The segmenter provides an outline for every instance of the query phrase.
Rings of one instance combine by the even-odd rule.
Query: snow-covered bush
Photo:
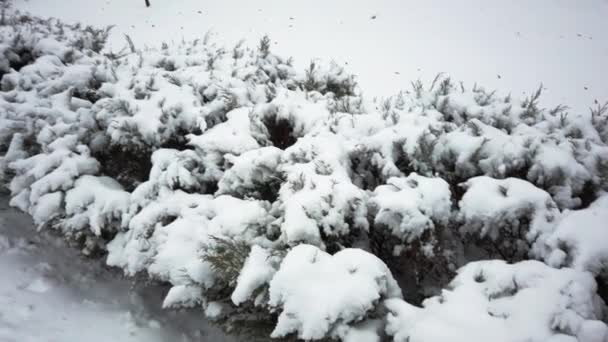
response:
[[[335,134],[323,133],[316,136],[309,136],[299,139],[297,143],[284,152],[286,162],[282,167],[286,179],[279,191],[279,199],[275,202],[280,220],[282,237],[286,243],[292,245],[302,242],[326,247],[330,250],[338,250],[351,244],[350,237],[368,229],[367,210],[365,205],[366,195],[364,191],[352,184],[344,166],[347,153]]]
[[[426,338],[427,324],[464,319],[449,331],[470,341],[505,338],[504,330],[511,326],[521,339],[573,339],[605,342],[604,305],[595,293],[605,296],[606,270],[605,224],[608,159],[605,106],[586,114],[572,115],[562,106],[546,111],[538,106],[540,90],[522,101],[477,88],[458,87],[441,75],[427,88],[415,81],[411,90],[373,102],[361,95],[354,78],[338,65],[314,62],[305,70],[295,70],[291,60],[275,55],[266,36],[254,49],[241,42],[229,50],[215,44],[211,35],[197,41],[166,44],[156,49],[138,50],[132,41],[120,52],[102,50],[109,31],[11,13],[0,27],[0,178],[11,191],[11,204],[31,214],[39,228],[50,227],[78,243],[86,255],[106,257],[107,264],[172,286],[163,303],[166,308],[202,307],[206,315],[231,331],[255,338],[338,340],[353,342]],[[427,300],[423,309],[411,306],[434,294],[463,266],[447,293]],[[493,331],[474,332],[466,321],[478,315]],[[496,261],[466,264],[487,257],[521,262],[511,265]],[[470,300],[475,306],[471,316],[456,312]],[[519,309],[538,296],[541,302],[527,313]],[[539,262],[521,261],[530,258],[543,260],[554,269]]]
[[[227,162],[231,164],[218,183],[218,189],[217,194],[226,194],[241,198],[249,197],[274,202],[278,194],[279,187],[284,182],[281,172],[277,169],[281,161],[282,151],[274,146],[269,146],[249,151],[237,156],[225,155]]]
[[[607,158],[606,144],[602,142],[591,114],[570,116],[562,105],[550,110],[539,109],[537,105],[540,90],[524,101],[517,101],[508,97],[503,99],[496,97],[495,92],[490,93],[481,88],[467,90],[463,87],[458,91],[446,77],[440,84],[439,88],[428,93],[415,86],[417,106],[422,106],[426,114],[441,115],[439,129],[430,130],[420,144],[421,154],[404,153],[410,170],[424,174],[435,173],[454,184],[479,175],[501,178],[513,177],[525,179],[550,193],[561,208],[569,208],[588,205],[598,194],[595,190],[603,181],[597,178],[601,167]]]
[[[563,266],[590,272],[596,276],[600,294],[604,300],[608,300],[608,253],[605,242],[608,238],[608,196],[602,196],[585,209],[572,211],[565,213],[552,234],[542,241],[542,249],[538,252],[543,254],[548,264],[557,267]]]
[[[508,264],[502,261],[483,261],[471,263],[461,269],[447,290],[442,291],[441,295],[427,299],[420,308],[398,299],[389,299],[386,304],[389,311],[386,330],[394,342],[473,341],[563,341],[602,342],[608,340],[608,326],[602,320],[602,310],[605,305],[595,292],[596,284],[591,274],[567,268],[554,269],[538,261],[524,261],[514,264]]]
[[[388,269],[380,259],[359,249],[345,249],[333,255],[329,255],[316,247],[304,244],[296,247],[287,254],[270,283],[269,294],[269,304],[281,310],[277,325],[271,336],[281,337],[291,333],[297,333],[298,337],[304,340],[317,340],[329,336],[337,338],[345,335],[354,323],[364,322],[367,317],[377,315],[375,311],[384,299],[401,297],[401,291]]]
[[[518,261],[524,259],[532,249],[534,242],[545,237],[553,228],[559,212],[549,194],[524,180],[512,178],[498,180],[484,176],[470,178],[465,184],[466,191],[459,203],[459,218],[462,224],[460,231],[466,239],[470,239],[477,242],[480,247],[486,250],[490,258],[498,258],[510,261]]]
[[[607,271],[608,261],[608,251],[605,250],[603,244],[608,233],[608,229],[605,229],[608,217],[608,196],[603,196],[594,202],[586,209],[571,211],[565,213],[563,218],[559,222],[555,230],[546,243],[557,249],[555,252],[548,256],[551,264],[556,263],[556,266],[562,265],[566,265],[577,269],[586,270],[596,274],[602,271]]]
[[[97,132],[96,123],[90,112],[91,104],[99,98],[97,91],[102,83],[111,79],[110,61],[100,54],[109,31],[75,25],[67,25],[52,19],[45,20],[15,13],[7,17],[5,25],[0,26],[0,83],[2,91],[0,98],[0,149],[7,152],[0,160],[0,174],[9,185],[13,197],[10,203],[31,214],[38,225],[50,225],[60,230],[70,238],[81,241],[85,245],[84,252],[90,252],[93,248],[93,240],[116,228],[121,219],[119,211],[126,202],[119,200],[113,209],[101,207],[103,186],[90,197],[77,199],[76,192],[69,196],[71,189],[87,183],[81,177],[97,174],[101,165],[92,155],[95,147],[92,143]],[[109,179],[99,184],[109,185],[114,181]]]
[[[298,80],[301,87],[308,91],[316,91],[322,94],[331,93],[336,97],[339,98],[356,95],[356,89],[357,85],[354,76],[345,71],[343,68],[335,63],[331,63],[328,65],[323,64],[319,65],[317,62],[313,61],[305,71],[304,77],[299,76]]]
[[[406,298],[410,300],[419,300],[421,294],[417,290],[440,285],[450,274],[450,251],[446,250],[449,226],[452,206],[449,184],[440,178],[428,178],[412,173],[406,178],[390,178],[385,185],[377,186],[370,200],[370,213],[373,217],[373,228],[370,233],[373,251],[389,264],[402,284],[408,284],[409,288],[404,289]]]

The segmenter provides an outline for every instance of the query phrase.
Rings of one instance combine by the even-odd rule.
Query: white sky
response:
[[[546,88],[544,103],[550,107],[562,102],[575,110],[586,110],[596,99],[602,102],[608,98],[608,0],[504,0],[500,1],[466,0],[380,0],[374,1],[324,0],[291,1],[281,0],[181,0],[151,0],[152,8],[145,8],[143,0],[16,0],[16,6],[39,15],[58,17],[71,22],[80,21],[94,25],[116,24],[112,39],[113,47],[121,47],[124,42],[123,33],[129,34],[137,45],[159,45],[162,40],[176,40],[200,37],[210,28],[219,34],[219,39],[231,45],[244,37],[253,45],[266,32],[276,43],[274,50],[283,56],[295,56],[297,65],[303,66],[316,57],[348,64],[348,69],[358,75],[359,82],[367,95],[380,96],[393,94],[409,87],[410,81],[420,78],[428,83],[438,72],[445,72],[469,86],[476,82],[505,94],[511,92],[515,95],[532,92],[542,81]]]

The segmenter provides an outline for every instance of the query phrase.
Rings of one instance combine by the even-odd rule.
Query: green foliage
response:
[[[602,139],[606,143],[608,143],[608,101],[603,104],[596,103],[598,105],[594,108],[590,108],[592,116],[592,123]]]
[[[530,124],[536,123],[541,117],[543,111],[539,107],[539,101],[543,88],[542,83],[537,90],[529,97],[524,100],[522,104],[524,111],[520,117]]]
[[[131,191],[137,187],[141,182],[146,181],[152,168],[151,159],[151,151],[147,148],[143,147],[139,148],[135,146],[122,146],[114,144],[93,152],[93,157],[99,161],[100,165],[100,170],[102,174],[112,177],[123,186],[126,190]]]
[[[231,287],[234,287],[239,274],[249,254],[251,248],[247,243],[228,237],[210,236],[211,243],[203,247],[201,256],[202,260],[210,264],[214,272],[219,276],[223,283]]]
[[[98,29],[91,26],[85,27],[83,31],[85,34],[80,37],[72,43],[73,47],[80,50],[85,49],[90,49],[96,53],[100,53],[104,48],[110,33],[110,31],[114,28],[114,24],[103,29]]]
[[[331,92],[338,99],[348,96],[356,96],[356,91],[357,83],[354,76],[346,73],[345,69],[335,63],[331,63],[328,71],[326,72],[322,71],[316,63],[315,61],[311,61],[308,68],[305,71],[305,79],[300,83],[300,87],[308,91],[316,91],[324,95]]]
[[[271,42],[271,41],[268,35],[266,35],[262,37],[259,44],[258,49],[261,55],[265,58],[267,57],[270,52]]]
[[[132,53],[136,53],[137,51],[135,47],[135,45],[133,41],[129,35],[126,34],[124,35],[130,50]]]
[[[338,100],[328,101],[328,110],[332,113],[347,113],[353,115],[361,114],[364,113],[363,102],[362,97],[354,96],[344,96],[336,98]]]

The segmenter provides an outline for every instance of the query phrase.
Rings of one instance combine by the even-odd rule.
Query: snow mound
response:
[[[370,205],[375,208],[374,224],[385,226],[394,235],[403,241],[408,242],[421,237],[426,230],[433,230],[436,225],[445,226],[450,218],[451,212],[451,195],[448,183],[439,178],[426,178],[413,173],[405,178],[389,178],[386,185],[378,186],[375,190]]]
[[[239,305],[245,301],[261,286],[268,283],[273,277],[277,270],[269,262],[271,256],[268,251],[258,246],[252,246],[250,253],[238,277],[236,286],[231,296],[231,300],[235,305]]]
[[[299,245],[288,253],[270,284],[270,305],[281,310],[277,325],[271,337],[281,337],[296,332],[299,338],[307,340],[320,339],[343,326],[364,320],[386,298],[401,298],[400,289],[388,269],[381,260],[370,254],[356,249],[345,249],[332,256],[311,245]]]
[[[123,212],[129,205],[129,198],[130,194],[124,191],[121,185],[111,178],[107,177],[83,176],[76,181],[73,188],[67,191],[65,201],[66,216],[70,217],[66,219],[65,226],[75,230],[90,228],[95,235],[100,235],[102,229],[109,230],[113,224],[117,229],[121,221]]]
[[[588,271],[594,274],[600,274],[608,280],[608,251],[604,245],[608,238],[608,196],[603,196],[594,202],[586,209],[571,211],[565,213],[551,236],[546,239],[546,244],[551,252],[546,257],[549,264],[557,267],[562,266],[571,267],[580,270]]]
[[[469,179],[464,185],[467,190],[459,203],[460,210],[459,217],[463,224],[461,231],[474,236],[479,239],[491,242],[488,247],[491,253],[495,253],[507,260],[521,260],[530,252],[535,241],[544,239],[552,231],[559,212],[550,195],[527,181],[515,178],[510,178],[499,180],[483,176]]]

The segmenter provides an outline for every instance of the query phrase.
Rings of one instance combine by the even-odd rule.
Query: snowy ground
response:
[[[284,56],[294,56],[298,65],[303,66],[313,58],[332,59],[345,64],[357,75],[366,94],[374,96],[390,95],[410,86],[410,81],[420,78],[429,83],[438,72],[445,72],[471,86],[475,83],[517,96],[534,90],[542,82],[546,88],[544,99],[546,105],[552,107],[560,103],[569,105],[574,111],[586,111],[596,98],[600,103],[608,99],[608,83],[604,80],[608,72],[608,4],[608,0],[526,0],[504,1],[472,0],[387,0],[375,1],[331,0],[313,0],[302,2],[275,0],[246,1],[238,0],[206,1],[196,0],[151,0],[152,8],[145,8],[143,0],[87,0],[85,8],[82,0],[16,0],[17,7],[42,16],[53,16],[72,22],[80,21],[94,25],[116,25],[112,38],[113,48],[124,46],[124,34],[129,34],[137,45],[159,45],[161,40],[198,39],[209,29],[218,33],[220,39],[231,45],[244,38],[253,44],[267,32],[276,43],[274,51]]]
[[[199,312],[172,312],[159,308],[166,288],[156,285],[144,286],[123,278],[113,270],[106,269],[100,263],[83,259],[74,249],[66,248],[62,240],[47,234],[37,234],[30,218],[8,206],[5,195],[0,198],[0,332],[0,342],[74,342],[78,341],[99,342],[114,341],[118,342],[137,341],[231,341],[213,327],[209,326]]]

